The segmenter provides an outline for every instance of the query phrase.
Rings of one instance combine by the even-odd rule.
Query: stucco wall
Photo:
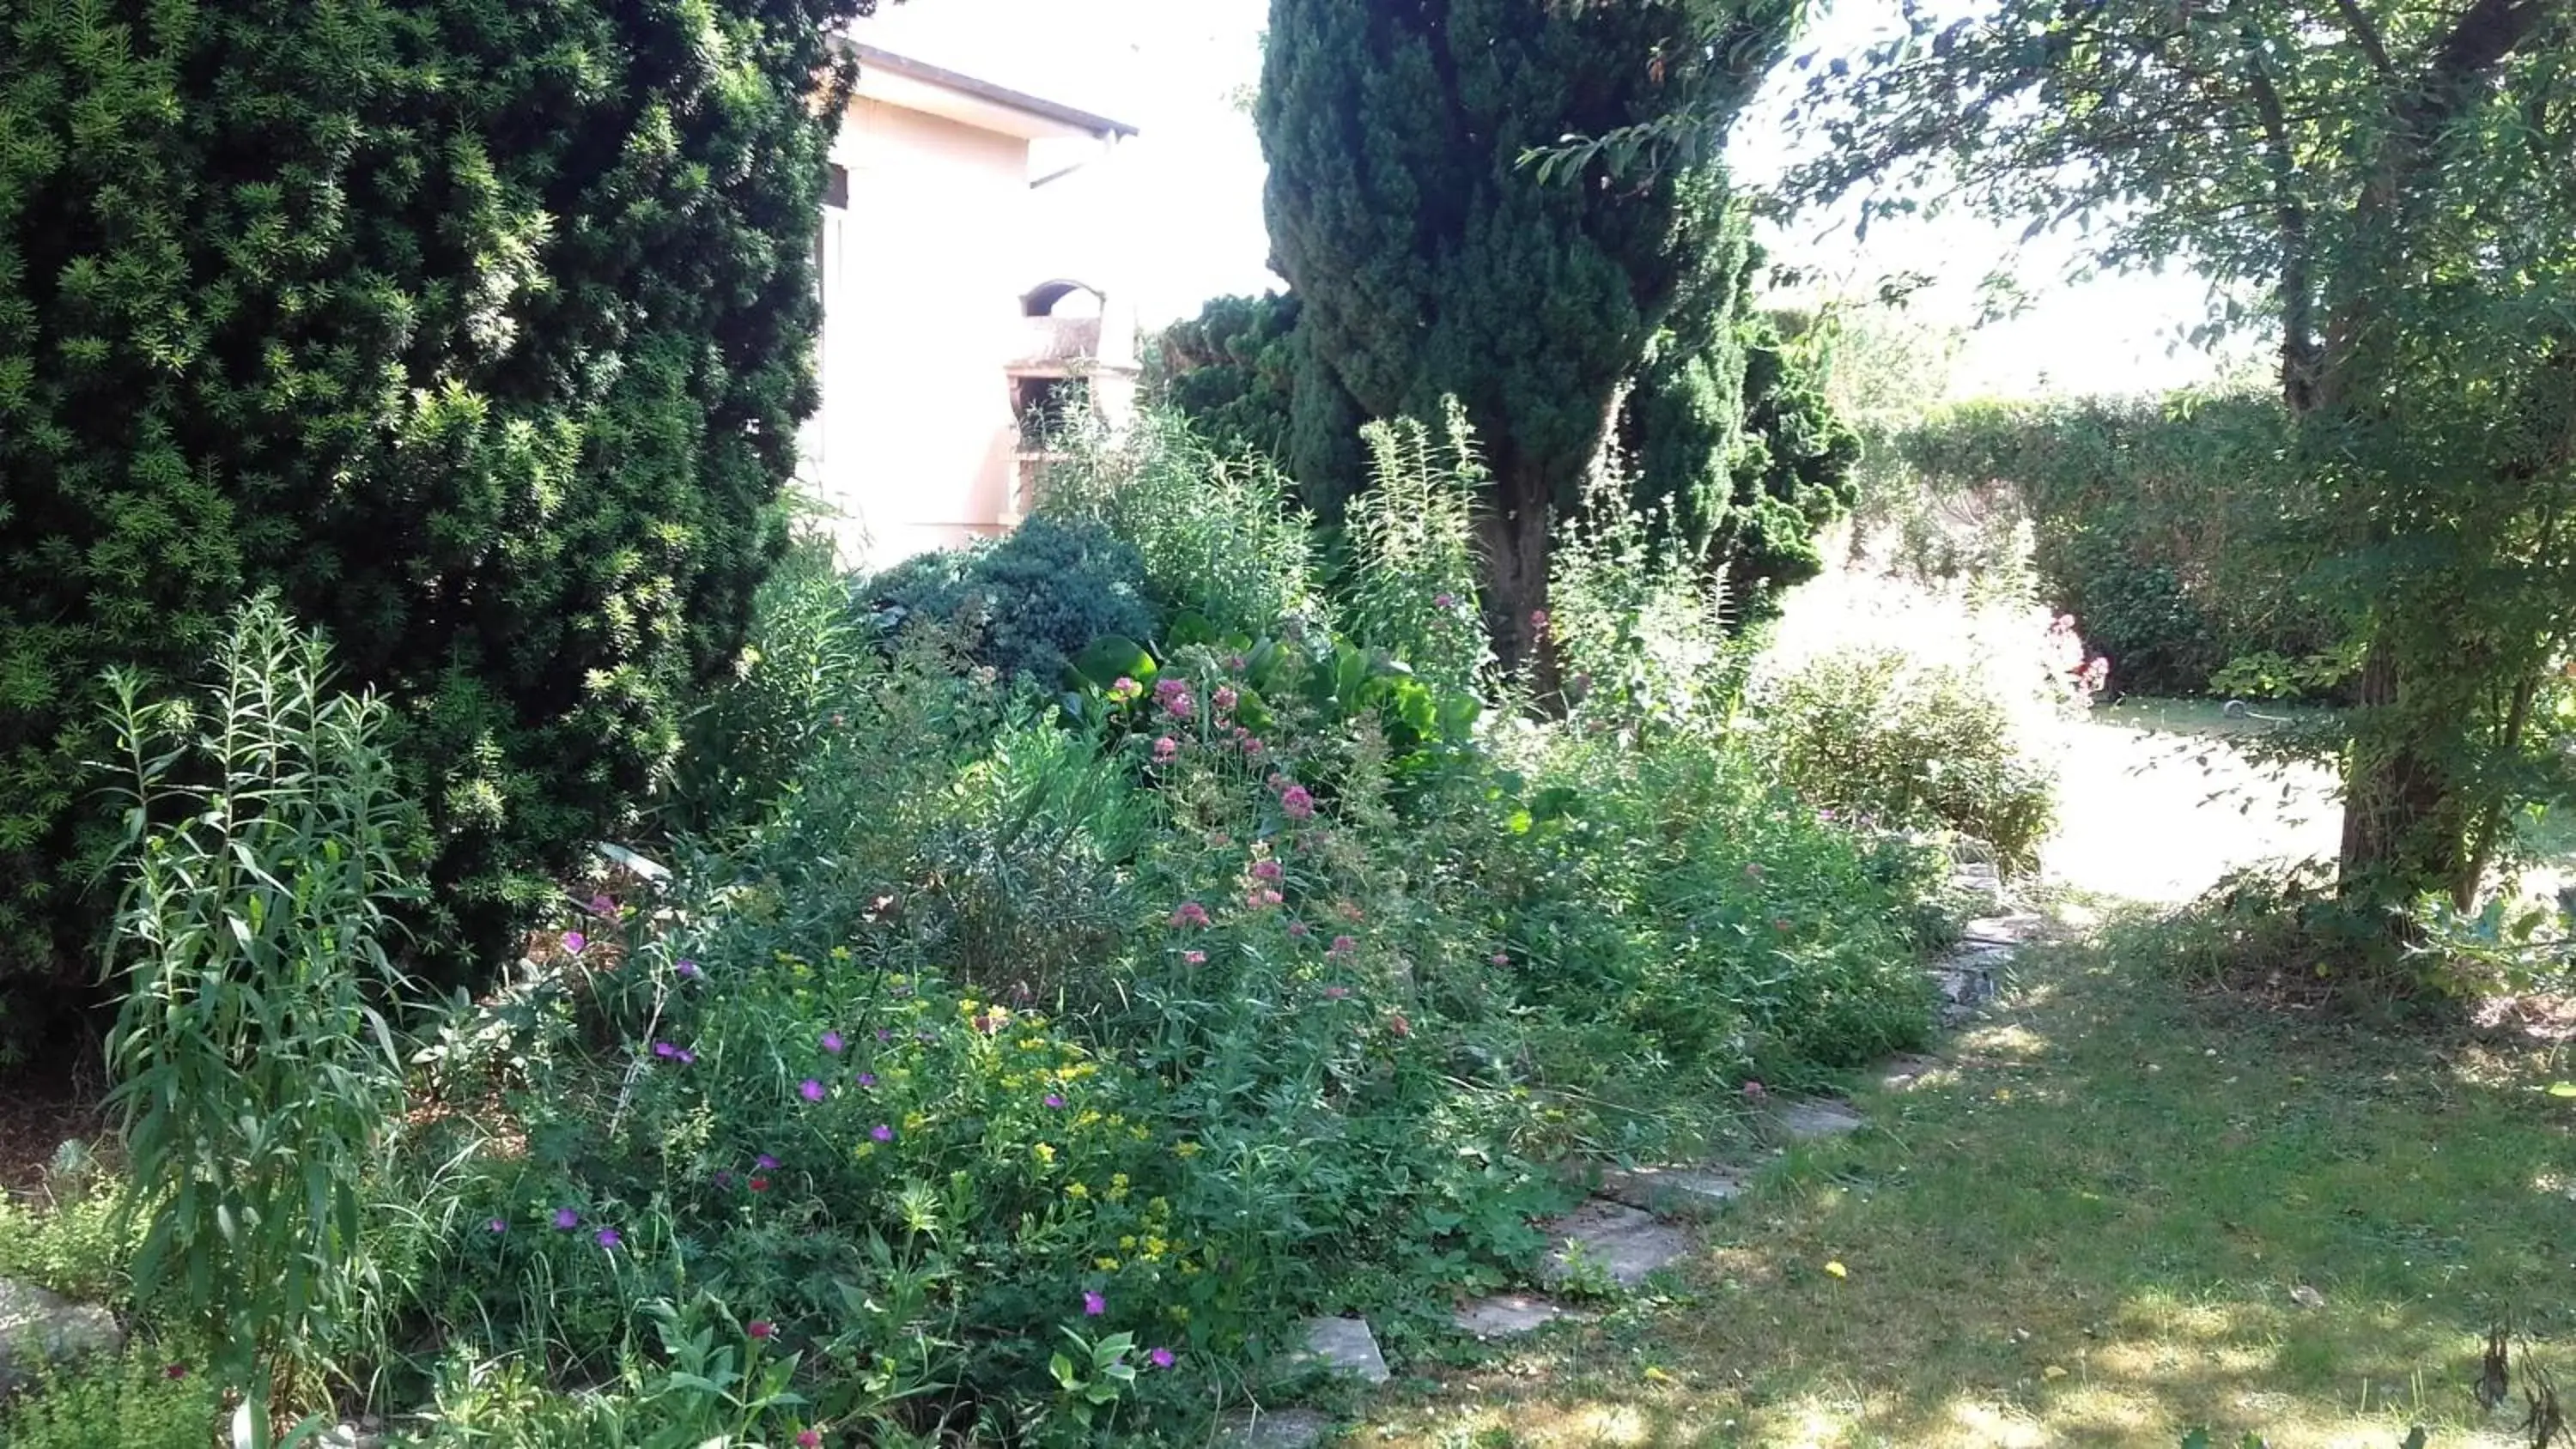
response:
[[[877,565],[1000,529],[1005,512],[1014,433],[1003,364],[1020,340],[1019,294],[1033,281],[1021,275],[1029,194],[1026,141],[862,98],[853,101],[833,157],[849,171],[849,207],[825,216],[822,246],[826,319],[820,354],[823,407],[804,435],[807,486],[842,516],[835,527],[848,563]]]

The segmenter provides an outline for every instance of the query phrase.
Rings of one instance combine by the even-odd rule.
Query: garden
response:
[[[347,5],[0,3],[0,1019],[0,1446],[509,1448],[1168,1444],[2196,1444],[2562,1441],[2576,740],[2568,135],[2576,14],[2563,0],[2359,0],[2331,16],[2013,1],[1817,64],[1800,6],[1272,3],[1252,113],[1280,294],[1219,299],[1149,339],[1141,408],[1113,419],[1066,385],[1017,526],[953,549],[868,560],[799,483],[823,305],[813,242],[873,0],[639,6],[392,0]],[[1907,285],[1818,300],[1761,243],[1801,205],[1888,220],[1944,205],[1952,184],[1992,222],[2086,228],[2100,267],[2188,259],[2213,286],[2212,328],[2278,342],[2279,383],[2124,399],[1956,402],[1899,313]],[[1786,95],[1807,157],[1766,188],[1737,182],[1721,143],[1759,94]],[[1577,1230],[1609,1221],[1660,1245],[1638,1264]]]

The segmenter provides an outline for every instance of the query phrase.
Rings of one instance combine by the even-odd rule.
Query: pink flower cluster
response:
[[[1174,678],[1158,679],[1153,688],[1157,704],[1173,719],[1186,721],[1194,716],[1195,702],[1188,680]]]

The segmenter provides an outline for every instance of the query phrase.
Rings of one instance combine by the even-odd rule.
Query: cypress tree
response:
[[[97,750],[94,679],[111,662],[176,676],[190,668],[234,602],[266,586],[331,637],[349,679],[390,697],[406,782],[429,811],[444,938],[491,958],[512,918],[584,842],[615,826],[671,755],[680,697],[739,647],[753,589],[784,541],[777,499],[792,471],[795,429],[817,400],[807,354],[818,317],[810,249],[838,86],[826,29],[874,0],[226,0],[11,0],[0,58],[0,967],[86,970],[81,885],[106,833],[79,765]]]
[[[1269,169],[1265,200],[1275,264],[1300,299],[1304,366],[1329,375],[1367,415],[1436,418],[1444,394],[1459,398],[1481,431],[1494,484],[1481,522],[1496,643],[1508,661],[1533,657],[1543,637],[1532,616],[1545,607],[1550,509],[1575,505],[1583,471],[1599,449],[1614,397],[1676,305],[1711,280],[1706,258],[1726,240],[1723,178],[1713,161],[1688,160],[1638,180],[1544,178],[1521,158],[1569,133],[1598,134],[1677,113],[1728,116],[1745,100],[1790,30],[1792,8],[1763,0],[1425,0],[1363,5],[1344,0],[1273,0],[1257,120]]]

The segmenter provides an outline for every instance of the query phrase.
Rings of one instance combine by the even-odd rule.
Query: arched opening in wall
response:
[[[1056,279],[1044,283],[1021,296],[1023,315],[1027,317],[1098,318],[1102,311],[1105,296],[1096,288],[1076,280]]]

